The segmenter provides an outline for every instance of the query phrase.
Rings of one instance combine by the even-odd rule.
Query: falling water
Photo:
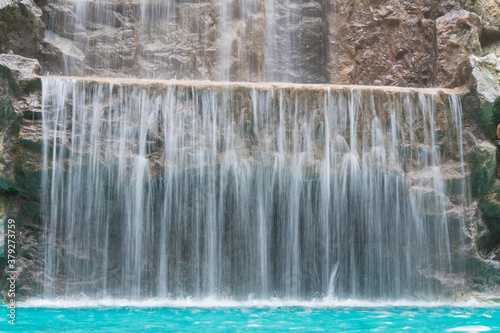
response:
[[[215,10],[201,0],[178,4],[171,0],[141,0],[133,1],[107,0],[87,1],[57,0],[50,3],[46,9],[48,27],[45,40],[63,51],[62,57],[64,62],[61,74],[70,75],[91,75],[148,77],[188,78],[209,79],[213,77],[209,71],[216,65],[210,63],[211,59],[206,53],[213,53],[212,30],[216,30],[213,20]],[[197,54],[193,54],[193,50],[197,50]]]
[[[325,27],[327,20],[327,6],[325,1],[319,0],[298,1],[294,0],[266,0],[266,25],[265,46],[266,50],[265,67],[265,80],[269,82],[287,82],[320,83],[327,82],[327,69],[326,50],[328,32]]]
[[[293,0],[219,0],[209,1],[137,0],[133,1],[111,0],[88,1],[84,0],[56,0],[46,6],[45,13],[48,28],[45,40],[63,52],[60,73],[54,74],[112,77],[128,77],[260,82],[265,81],[308,82],[322,83],[327,81],[326,58],[325,50],[328,31],[324,29],[326,18],[323,1],[315,0],[304,2]]]
[[[465,184],[461,143],[461,108],[458,97],[436,90],[421,90],[290,85],[171,82],[167,81],[63,79],[43,78],[43,115],[44,151],[43,200],[46,244],[45,297],[83,295],[121,298],[205,296],[306,298],[327,296],[376,299],[444,295],[438,281],[460,273],[457,256],[450,226],[464,226],[464,201],[449,200],[452,189]]]

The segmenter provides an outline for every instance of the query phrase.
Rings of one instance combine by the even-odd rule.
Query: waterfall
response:
[[[266,55],[265,60],[265,81],[272,82],[287,82],[320,83],[328,82],[326,63],[326,43],[325,38],[328,34],[324,26],[327,21],[327,9],[326,2],[321,0],[298,1],[294,0],[266,0],[266,17],[265,40]]]
[[[467,187],[461,142],[461,107],[459,98],[446,90],[403,89],[255,83],[234,84],[207,82],[44,78],[42,84],[44,169],[42,202],[46,244],[44,297],[86,295],[92,297],[142,298],[147,297],[233,297],[237,299],[275,297],[301,299],[324,297],[379,299],[446,295],[438,281],[460,275],[459,233],[452,230],[464,227],[464,195],[452,195]]]
[[[326,58],[326,14],[321,0],[312,0],[305,3],[295,0],[219,0],[209,1],[139,0],[132,1],[106,0],[91,1],[55,0],[47,8],[47,31],[45,41],[62,51],[63,64],[59,74],[110,77],[128,77],[258,82],[263,81],[309,82],[322,83],[327,81]]]

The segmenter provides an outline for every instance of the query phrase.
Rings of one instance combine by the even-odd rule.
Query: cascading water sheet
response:
[[[46,19],[48,27],[44,41],[61,51],[63,62],[56,74],[85,76],[153,78],[259,82],[265,81],[309,82],[322,83],[327,81],[326,60],[326,16],[322,0],[312,0],[304,3],[296,0],[251,0],[235,1],[209,0],[205,1],[139,0],[134,1],[106,0],[91,1],[58,0],[46,6]]]
[[[381,299],[444,295],[438,280],[460,277],[462,270],[458,243],[464,221],[465,195],[457,200],[452,191],[466,190],[461,143],[461,108],[458,96],[435,90],[347,88],[309,85],[231,84],[225,83],[43,78],[43,114],[44,150],[43,201],[46,245],[44,297],[87,295],[93,297],[143,298],[148,297],[230,297],[238,299],[274,297],[300,299],[324,297]]]

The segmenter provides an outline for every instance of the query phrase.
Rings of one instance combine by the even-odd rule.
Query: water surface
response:
[[[134,302],[103,301],[99,302],[33,302],[21,304],[17,309],[17,322],[15,327],[8,325],[3,315],[0,326],[15,332],[209,332],[279,332],[286,331],[309,332],[494,332],[500,331],[500,307],[477,304],[461,304],[457,305],[425,303],[378,303],[356,302],[331,303],[327,302],[315,303],[281,302],[250,302],[242,303],[187,300],[167,302],[158,301]]]

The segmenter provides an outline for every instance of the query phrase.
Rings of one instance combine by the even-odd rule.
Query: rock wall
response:
[[[102,1],[98,2],[82,1],[76,2],[61,0],[49,2],[42,7],[44,13],[42,18],[47,28],[44,42],[62,52],[61,66],[55,73],[61,72],[67,75],[118,76],[144,77],[148,78],[241,81],[327,82],[326,57],[326,46],[327,42],[325,4],[322,0],[299,1],[254,0],[234,1],[216,1],[212,0],[175,2],[167,1]]]
[[[500,175],[500,138],[497,130],[500,126],[500,65],[500,60],[495,54],[491,53],[484,57],[473,56],[469,58],[469,74],[472,79],[469,92],[463,97],[465,112],[464,117],[466,128],[465,139],[469,148],[469,163],[472,171],[471,184],[473,199],[473,204],[476,209],[472,232],[475,240],[476,261],[471,260],[473,280],[486,282],[490,290],[498,291],[500,280],[498,261],[500,257],[500,213],[499,209]]]
[[[412,1],[400,0],[383,1],[367,0],[352,1],[332,0],[267,0],[221,1],[214,0],[169,2],[159,0],[141,1],[78,1],[56,0],[49,1],[11,0],[2,3],[0,10],[1,31],[0,46],[4,52],[13,51],[17,54],[38,59],[44,70],[56,74],[114,77],[135,77],[243,81],[271,81],[428,87],[434,86],[453,87],[461,86],[468,79],[454,69],[465,64],[469,55],[483,56],[481,45],[487,50],[493,50],[499,34],[495,24],[496,3],[456,0],[439,1],[427,0]]]
[[[37,60],[24,58],[16,55],[9,55],[1,54],[0,59],[0,210],[0,220],[14,219],[16,223],[16,244],[17,248],[16,257],[18,265],[18,278],[21,282],[18,287],[19,295],[30,295],[36,293],[37,283],[40,279],[43,266],[43,249],[40,245],[42,230],[40,215],[42,154],[41,147],[42,136],[40,123],[41,82],[39,76],[41,69]],[[0,274],[2,280],[0,287],[7,289],[4,269]],[[0,259],[0,266],[5,267],[7,258],[3,255]]]

